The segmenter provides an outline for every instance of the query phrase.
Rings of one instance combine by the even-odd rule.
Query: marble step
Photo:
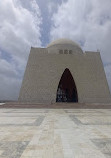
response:
[[[60,109],[65,108],[63,109],[67,108],[66,109],[71,108],[75,108],[86,109],[84,108],[89,109],[111,109],[111,104],[102,104],[104,103],[99,104],[95,103],[96,104],[84,103],[63,103],[47,104],[32,103],[28,103],[22,102],[23,103],[17,102],[8,102],[2,105],[0,105],[0,108],[53,108],[51,109],[56,108]]]

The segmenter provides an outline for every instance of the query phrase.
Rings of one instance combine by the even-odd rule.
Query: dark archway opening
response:
[[[62,75],[62,76],[59,83],[57,91],[56,102],[78,102],[78,98],[76,86],[73,78],[71,74],[71,73],[68,68],[66,68]]]

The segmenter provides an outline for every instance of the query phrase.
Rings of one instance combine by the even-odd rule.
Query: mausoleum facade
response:
[[[102,61],[99,52],[94,52],[88,51],[84,52],[79,45],[71,40],[65,39],[60,39],[53,42],[46,47],[48,48],[31,48],[22,84],[19,97],[19,101],[24,102],[48,103],[63,102],[69,102],[90,103],[109,103],[111,95],[109,89]]]

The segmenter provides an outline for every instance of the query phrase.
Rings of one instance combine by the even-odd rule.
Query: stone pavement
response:
[[[111,109],[0,109],[0,158],[111,158]]]

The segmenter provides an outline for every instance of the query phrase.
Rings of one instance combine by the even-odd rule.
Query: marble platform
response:
[[[0,109],[0,158],[111,158],[111,109],[21,109],[13,108],[9,109]]]

